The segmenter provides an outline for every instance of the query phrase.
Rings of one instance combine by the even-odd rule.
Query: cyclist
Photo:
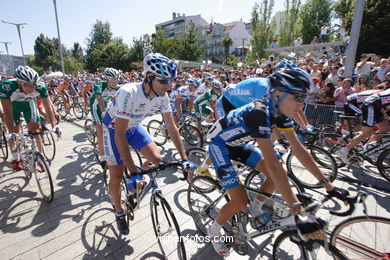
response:
[[[185,152],[178,130],[173,120],[172,114],[167,93],[170,90],[172,81],[176,76],[176,67],[172,60],[158,53],[152,53],[144,58],[144,71],[145,77],[143,83],[128,83],[121,87],[114,98],[109,104],[102,118],[103,128],[104,147],[105,155],[110,174],[109,190],[115,207],[115,213],[118,230],[125,235],[129,233],[129,228],[126,222],[120,200],[121,193],[120,184],[125,166],[131,174],[131,183],[136,179],[141,178],[137,174],[141,171],[135,166],[129,150],[129,145],[141,152],[148,161],[157,164],[162,161],[161,156],[157,147],[148,133],[141,125],[141,121],[147,117],[155,114],[156,112],[161,111],[169,133],[183,161],[183,166],[188,166],[187,158]]]
[[[197,126],[200,132],[202,132],[201,123],[204,120],[209,120],[214,119],[215,103],[222,93],[222,83],[217,80],[213,80],[210,84],[211,86],[211,90],[207,91],[202,95],[197,98],[196,97],[194,108],[195,106],[195,113],[197,121]]]
[[[390,129],[389,121],[390,109],[390,89],[388,89],[378,93],[370,95],[364,100],[361,111],[363,116],[362,127],[362,133],[354,137],[347,145],[336,152],[337,155],[341,158],[344,163],[349,164],[349,160],[348,157],[349,151],[365,139],[370,138],[373,132],[374,124],[379,128],[378,133],[387,133]],[[379,140],[382,136],[375,136],[369,141],[375,141]]]
[[[66,76],[65,76],[63,80],[60,84],[58,88],[58,93],[62,96],[64,104],[64,108],[68,111],[71,107],[69,98],[69,92],[67,91],[71,91],[73,88],[74,93],[77,93],[74,89],[70,81],[70,78]]]
[[[52,103],[48,97],[48,92],[45,84],[41,81],[37,72],[33,69],[27,66],[18,66],[15,71],[15,79],[11,80],[6,80],[0,83],[0,97],[4,112],[4,122],[10,134],[19,133],[20,129],[21,113],[23,113],[24,118],[27,123],[28,131],[35,132],[39,130],[41,119],[38,112],[37,97],[40,97],[44,108],[51,124],[52,128],[56,128],[56,121]],[[18,171],[22,169],[18,149],[15,150],[11,149],[12,157],[12,167],[14,171]],[[39,135],[35,135],[39,152],[43,151],[41,139]],[[13,147],[13,142],[12,140],[9,147]],[[57,133],[60,133],[57,126]]]
[[[321,239],[323,235],[320,225],[312,215],[307,215],[296,197],[292,192],[287,180],[287,174],[278,160],[270,140],[270,133],[272,125],[276,125],[286,136],[293,149],[295,155],[301,162],[319,181],[325,187],[329,194],[345,201],[348,191],[334,187],[320,171],[312,157],[299,140],[294,130],[292,118],[302,106],[307,93],[312,86],[311,76],[300,69],[287,69],[276,72],[269,77],[270,83],[270,96],[263,100],[257,100],[231,111],[224,117],[216,122],[210,131],[208,136],[211,140],[209,147],[209,154],[222,185],[228,190],[231,200],[222,207],[215,221],[208,229],[208,235],[212,238],[220,235],[221,226],[235,214],[247,207],[247,197],[230,160],[238,161],[248,166],[256,169],[266,174],[267,178],[261,188],[262,191],[272,194],[277,188],[291,208],[291,212],[295,217],[299,232],[307,238],[312,239]],[[265,202],[265,198],[259,197],[251,201],[250,208],[252,215],[257,216],[262,214],[262,207]],[[216,239],[212,239],[212,243],[218,254],[225,255],[230,254],[225,244]],[[259,148],[247,143],[256,138]]]
[[[103,169],[105,168],[106,163],[104,159],[103,141],[103,137],[102,130],[103,132],[102,123],[102,113],[105,109],[107,105],[115,95],[119,88],[118,81],[120,75],[119,71],[113,68],[106,68],[103,72],[107,80],[106,81],[102,81],[94,85],[92,90],[92,94],[90,98],[90,109],[93,121],[93,124],[96,130],[98,136],[98,140],[99,160]]]
[[[83,84],[83,88],[82,86],[81,92],[83,99],[84,106],[84,110],[87,111],[90,106],[89,100],[90,100],[92,89],[92,83],[89,81],[84,81]]]

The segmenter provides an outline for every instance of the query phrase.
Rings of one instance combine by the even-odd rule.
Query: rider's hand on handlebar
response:
[[[308,125],[306,129],[306,132],[312,134],[310,133],[314,133],[318,131],[318,130],[315,126],[311,125]]]

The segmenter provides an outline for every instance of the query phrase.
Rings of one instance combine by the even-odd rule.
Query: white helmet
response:
[[[176,78],[176,66],[173,61],[166,57],[158,53],[149,53],[144,59],[144,71],[145,75],[148,72],[160,77],[164,77]]]
[[[20,65],[16,68],[14,76],[18,79],[22,81],[29,82],[37,82],[39,78],[39,76],[37,72],[35,70],[28,66],[22,66]]]
[[[109,77],[114,78],[119,78],[120,74],[121,73],[117,70],[113,68],[106,68],[103,72],[103,74]]]

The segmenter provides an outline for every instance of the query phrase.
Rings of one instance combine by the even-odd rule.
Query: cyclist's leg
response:
[[[32,99],[27,102],[26,101],[22,111],[28,127],[28,131],[33,132],[37,132],[40,128],[40,123],[41,119],[40,118],[39,111],[36,99]],[[34,136],[37,144],[38,151],[42,153],[43,151],[43,147],[41,137],[40,135],[38,135]]]
[[[386,133],[390,131],[390,125],[388,120],[384,120],[376,125],[378,127],[378,131],[375,132],[379,133]],[[367,144],[372,142],[380,140],[383,137],[379,135],[374,135],[368,140]]]

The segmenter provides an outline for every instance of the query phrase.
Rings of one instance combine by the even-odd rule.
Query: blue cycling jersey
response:
[[[268,78],[252,78],[241,82],[234,86],[232,86],[224,90],[223,96],[235,107],[237,108],[247,104],[255,100],[262,100],[269,95],[269,87],[270,83]]]

